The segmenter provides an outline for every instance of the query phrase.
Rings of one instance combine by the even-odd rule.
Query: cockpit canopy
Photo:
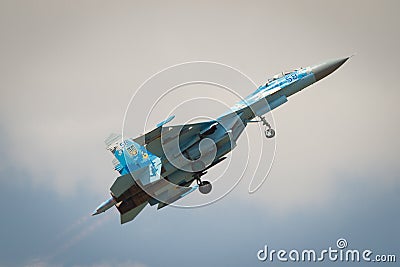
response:
[[[285,71],[287,72],[282,72],[273,76],[272,78],[268,79],[268,83],[272,82],[273,81],[283,77],[288,74],[292,72],[289,71]]]
[[[280,73],[275,75],[267,81],[266,86],[270,83],[287,75],[295,71],[301,70],[303,68],[298,68],[300,69],[296,69],[291,71],[284,71]]]

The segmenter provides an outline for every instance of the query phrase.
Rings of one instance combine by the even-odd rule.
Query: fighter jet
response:
[[[208,181],[202,179],[209,169],[223,161],[231,150],[235,148],[238,139],[249,123],[255,122],[262,123],[265,128],[265,137],[270,138],[275,137],[275,131],[267,121],[264,115],[287,102],[289,97],[329,75],[345,63],[350,57],[346,57],[317,65],[278,74],[259,87],[248,96],[237,103],[228,111],[214,120],[183,125],[165,126],[175,117],[172,116],[158,124],[153,130],[138,137],[122,140],[120,135],[112,134],[105,141],[107,148],[114,156],[114,168],[120,175],[110,187],[111,197],[100,205],[92,215],[100,214],[115,206],[120,213],[121,224],[131,221],[148,205],[158,205],[158,209],[167,206],[197,189],[203,194],[208,194],[212,189],[212,184]],[[195,186],[190,186],[195,182]]]

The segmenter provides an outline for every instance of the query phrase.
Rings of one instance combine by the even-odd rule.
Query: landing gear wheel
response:
[[[200,193],[205,194],[207,194],[211,192],[212,188],[212,186],[210,182],[208,181],[201,181],[199,184],[199,189]]]
[[[275,135],[275,130],[271,128],[267,129],[265,131],[265,136],[268,138],[273,138]]]

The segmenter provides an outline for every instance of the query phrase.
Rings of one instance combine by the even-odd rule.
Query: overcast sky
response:
[[[337,238],[346,238],[351,249],[370,249],[377,253],[396,254],[399,261],[400,142],[398,73],[400,37],[399,1],[217,1],[177,2],[123,1],[0,1],[0,157],[0,201],[2,205],[0,236],[0,266],[260,266],[272,263],[258,261],[255,253],[266,245],[275,249],[323,249],[335,245]],[[290,98],[289,102],[273,112],[276,139],[267,141],[259,135],[256,125],[250,125],[234,153],[239,163],[246,153],[264,145],[260,166],[251,161],[242,180],[231,194],[212,205],[195,209],[165,208],[159,211],[148,206],[132,223],[120,226],[118,212],[114,209],[98,217],[89,216],[99,203],[109,197],[109,187],[117,176],[112,167],[112,157],[104,148],[103,140],[112,132],[121,132],[122,122],[129,100],[137,88],[153,74],[171,65],[196,60],[215,61],[234,67],[250,77],[258,86],[280,71],[311,65],[353,54],[357,54],[332,75]],[[186,96],[219,99],[220,106],[202,105],[201,99],[194,106],[182,105],[171,124],[185,122],[187,116],[219,116],[236,98],[220,89],[208,86],[187,86],[175,97],[166,98],[157,112],[152,114],[148,128],[167,117]],[[129,117],[129,134],[142,133],[144,116],[165,88],[147,89]],[[226,186],[243,171],[243,166],[226,162],[210,171],[206,178],[211,180],[226,169],[225,175],[217,182]],[[261,181],[269,167],[275,144],[277,148],[270,175],[260,190],[250,195],[247,190],[252,174],[256,172],[255,181]],[[237,83],[234,89],[243,97],[255,90],[250,81],[248,87]],[[208,199],[196,191],[189,197],[194,200]]]

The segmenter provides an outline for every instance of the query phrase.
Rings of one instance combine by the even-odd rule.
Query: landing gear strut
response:
[[[199,176],[197,179],[196,177],[196,181],[199,187],[199,189],[200,193],[205,194],[207,194],[211,192],[212,188],[212,186],[210,182],[208,181],[202,181]]]
[[[261,121],[266,128],[264,132],[267,139],[268,138],[273,138],[275,135],[275,130],[273,129],[272,128],[270,124],[268,123],[264,117],[261,116],[259,117]]]

